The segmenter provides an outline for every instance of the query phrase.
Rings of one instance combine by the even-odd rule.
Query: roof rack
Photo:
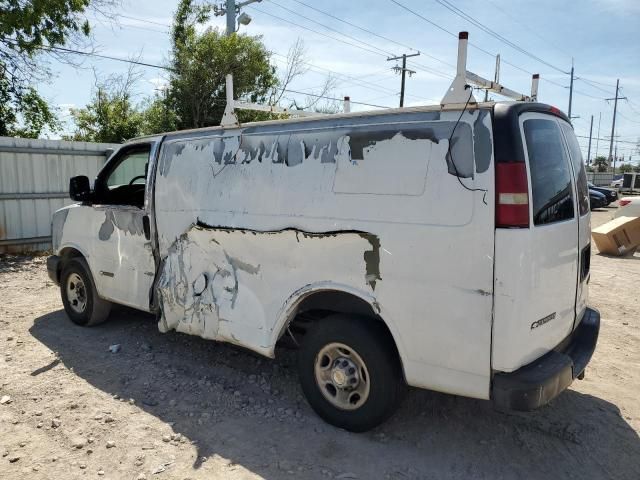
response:
[[[320,112],[313,112],[295,109],[288,109],[277,106],[253,103],[235,100],[233,97],[233,76],[230,74],[226,74],[226,105],[221,122],[221,126],[238,126],[239,122],[235,113],[235,109],[251,110],[285,114],[303,117],[328,115]]]
[[[496,76],[494,81],[488,80],[466,69],[467,58],[468,32],[459,32],[457,67],[456,75],[450,87],[441,102],[442,107],[447,107],[463,105],[470,103],[477,103],[471,91],[467,91],[472,84],[484,89],[518,101],[532,102],[537,100],[537,95],[539,79],[539,74],[534,74],[532,78],[531,95],[525,95],[509,89],[498,83],[498,76],[500,64],[500,56],[496,57]]]

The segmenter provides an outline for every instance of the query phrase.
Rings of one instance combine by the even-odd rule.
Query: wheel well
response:
[[[294,344],[298,343],[310,327],[330,315],[338,313],[368,318],[372,321],[379,322],[385,329],[397,353],[397,348],[393,336],[386,323],[372,305],[358,296],[346,292],[326,290],[313,293],[307,296],[298,304],[286,329],[283,333],[283,338],[294,337]],[[287,329],[291,335],[287,335]]]
[[[59,281],[60,277],[65,264],[71,259],[81,257],[79,258],[84,258],[83,254],[75,248],[69,247],[65,247],[67,248],[62,249],[59,256],[61,260],[58,264],[56,275]]]
[[[387,324],[371,304],[357,296],[346,292],[326,290],[313,293],[304,298],[299,304],[293,314],[280,340],[280,344],[287,347],[297,348],[308,330],[328,316],[339,313],[346,314],[369,319],[383,329],[404,373],[403,363],[395,340]]]

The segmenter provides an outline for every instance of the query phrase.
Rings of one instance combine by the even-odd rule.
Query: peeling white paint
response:
[[[428,168],[432,153],[433,141],[426,139],[408,139],[399,132],[389,140],[383,140],[363,148],[363,160],[351,160],[347,136],[338,149],[339,153],[336,157],[337,167],[333,189],[337,193],[363,193],[387,195],[419,195],[424,192]]]
[[[366,254],[374,248],[366,235],[353,232],[339,232],[328,234],[309,234],[293,230],[274,232],[258,232],[242,230],[231,230],[194,226],[171,247],[164,262],[158,286],[163,314],[159,324],[162,331],[175,330],[208,338],[237,343],[265,354],[270,354],[278,326],[278,312],[293,292],[303,285],[312,285],[320,281],[329,281],[337,285],[355,285],[364,297],[372,286]]]
[[[333,122],[324,120],[261,125],[232,130],[212,130],[171,135],[162,142],[152,191],[147,189],[147,209],[152,202],[155,210],[138,210],[139,215],[151,214],[159,265],[156,273],[150,245],[113,212],[113,231],[101,242],[98,231],[105,221],[104,207],[122,211],[129,207],[79,206],[67,216],[59,248],[78,243],[84,248],[100,294],[119,303],[148,309],[149,287],[157,272],[156,292],[161,314],[159,328],[235,343],[269,356],[299,300],[324,289],[345,292],[366,301],[384,320],[397,343],[407,380],[411,385],[487,398],[490,375],[491,298],[476,292],[492,290],[493,219],[493,202],[482,203],[483,193],[463,189],[447,161],[448,138],[460,112],[419,112]],[[487,189],[489,199],[493,194],[493,168],[475,172],[473,127],[479,112],[468,113],[457,129],[451,150],[468,187]],[[118,281],[100,276],[97,271],[116,268]],[[452,267],[449,259],[462,255],[468,260]],[[488,114],[477,125],[491,124]],[[477,142],[486,142],[485,131]]]

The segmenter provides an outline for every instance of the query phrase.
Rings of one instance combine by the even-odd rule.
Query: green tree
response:
[[[606,172],[609,166],[609,162],[605,156],[597,156],[592,162],[594,166],[597,170],[599,172]]]
[[[64,60],[68,54],[58,48],[64,44],[78,44],[87,39],[91,30],[86,15],[89,8],[99,12],[106,12],[119,0],[0,0],[0,135],[37,137],[45,128],[55,130],[59,126],[54,113],[45,100],[38,94],[33,84],[49,75],[43,57],[50,56]]]
[[[270,55],[259,37],[253,37],[243,34],[234,34],[228,37],[216,29],[207,29],[202,33],[196,32],[196,26],[209,19],[210,7],[194,5],[193,0],[181,0],[176,13],[172,33],[172,57],[167,102],[176,114],[178,129],[219,125],[226,104],[225,85],[225,74],[234,73],[234,98],[242,98],[252,102],[265,103],[272,94],[278,83],[275,67],[270,63]],[[239,116],[243,122],[266,116],[260,113],[241,111]]]
[[[75,132],[66,138],[72,140],[113,143],[120,143],[142,134],[143,115],[137,105],[133,101],[133,87],[140,77],[132,68],[125,75],[117,76],[112,76],[102,81],[96,81],[96,86],[89,104],[85,108],[71,110],[71,115],[75,124]]]
[[[621,164],[619,167],[619,171],[620,173],[631,172],[633,171],[633,166],[630,164]]]
[[[154,134],[176,130],[178,126],[177,116],[175,112],[168,103],[165,96],[155,95],[157,96],[145,100],[141,107],[142,123],[140,127],[140,134],[145,135]]]

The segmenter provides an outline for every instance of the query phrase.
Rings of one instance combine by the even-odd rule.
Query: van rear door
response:
[[[579,230],[578,234],[579,250],[579,266],[576,297],[576,318],[574,324],[574,329],[578,326],[587,308],[588,296],[588,285],[590,269],[591,249],[591,232],[590,213],[589,194],[586,171],[582,153],[573,129],[569,123],[559,120],[560,125],[564,136],[571,160],[576,187],[576,206],[579,216]]]
[[[579,262],[580,222],[576,185],[561,118],[551,112],[551,108],[539,104],[506,106],[510,132],[496,133],[496,142],[507,142],[508,146],[496,144],[496,226],[492,368],[501,371],[510,372],[534,360],[555,347],[574,329]],[[494,134],[501,125],[498,120],[494,125]],[[505,152],[510,152],[513,158],[504,158]],[[522,176],[521,181],[514,181],[513,176]]]

